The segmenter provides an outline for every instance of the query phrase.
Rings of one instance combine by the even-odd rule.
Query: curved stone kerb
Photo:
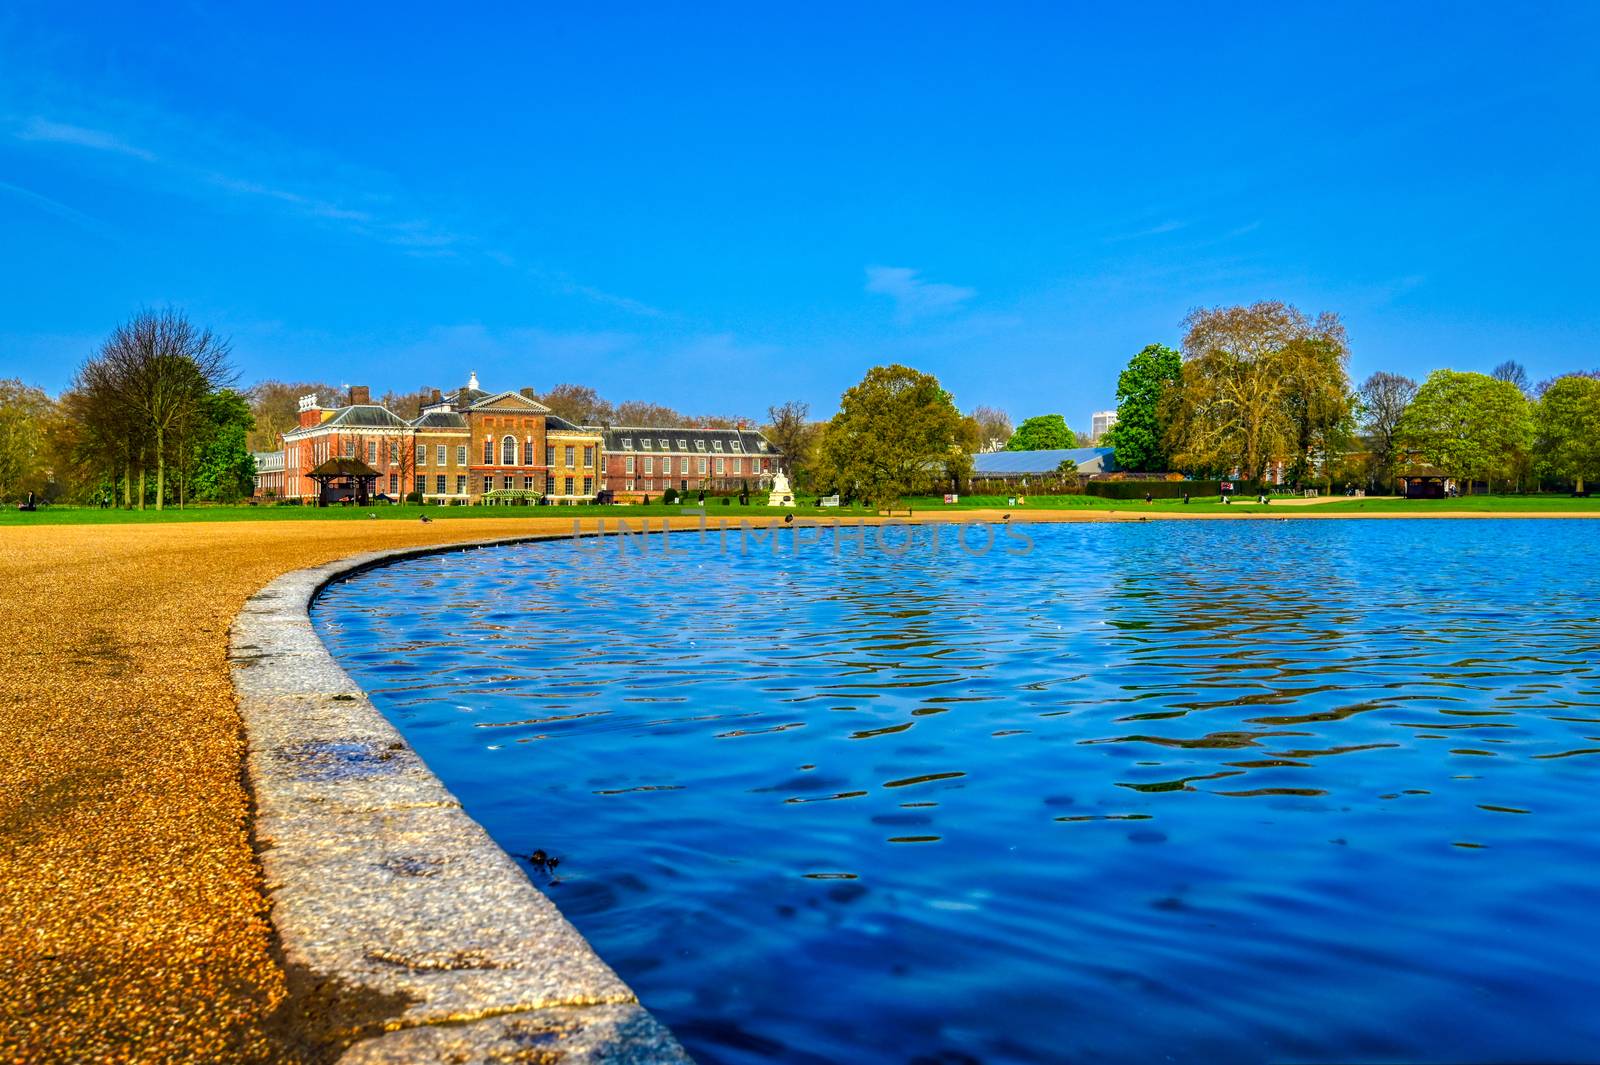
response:
[[[248,775],[256,810],[254,830],[272,915],[299,1024],[330,1047],[348,1046],[344,1059],[361,1062],[501,1060],[518,1039],[561,1062],[688,1062],[682,1049],[513,861],[471,817],[330,655],[313,630],[308,609],[324,586],[361,570],[419,555],[563,537],[543,535],[371,553],[283,575],[250,599],[231,625],[229,659],[246,738]],[[446,1025],[436,1037],[419,1030]]]

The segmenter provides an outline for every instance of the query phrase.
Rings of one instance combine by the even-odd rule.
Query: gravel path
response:
[[[248,596],[282,572],[369,550],[572,528],[569,520],[520,518],[433,522],[275,522],[0,528],[0,602],[10,628],[0,686],[0,1061],[284,1061],[316,1056],[295,1043],[295,1020],[281,1007],[285,978],[275,962],[259,872],[251,848],[239,722],[225,658],[228,625]]]

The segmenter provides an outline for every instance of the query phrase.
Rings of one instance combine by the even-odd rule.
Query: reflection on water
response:
[[[558,858],[527,863],[531,875],[702,1062],[1354,1061],[1588,1060],[1600,1052],[1596,784],[1600,782],[1600,627],[1594,602],[1595,522],[1267,522],[1034,526],[1032,553],[973,555],[925,537],[900,557],[822,545],[742,554],[675,534],[672,555],[548,543],[430,557],[361,575],[328,590],[314,616],[334,653],[508,852]]]

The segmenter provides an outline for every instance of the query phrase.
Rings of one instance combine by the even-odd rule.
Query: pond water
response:
[[[1000,536],[900,529],[883,538],[783,533],[766,545],[677,533],[667,541],[536,543],[427,557],[364,573],[330,588],[314,607],[315,625],[335,655],[506,851],[560,858],[529,873],[701,1062],[1003,1063],[1069,1060],[1268,1062],[1594,1060],[1600,1049],[1600,610],[1596,604],[1597,523],[1586,521],[1260,521],[1032,526]]]

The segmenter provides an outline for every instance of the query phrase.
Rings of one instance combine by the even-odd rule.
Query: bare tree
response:
[[[206,396],[234,378],[228,362],[230,345],[207,329],[196,329],[181,312],[170,308],[159,312],[143,311],[118,328],[101,348],[100,359],[105,365],[117,403],[148,431],[156,466],[156,510],[164,509],[168,440],[193,414]]]
[[[1418,385],[1414,380],[1397,374],[1380,371],[1372,374],[1363,382],[1358,392],[1362,415],[1362,426],[1367,437],[1372,460],[1368,481],[1374,485],[1390,476],[1398,458],[1397,431],[1402,416],[1417,393]]]
[[[972,411],[971,417],[977,422],[980,432],[979,451],[987,453],[1003,450],[1014,432],[1014,426],[1009,416],[1003,411],[993,406],[979,406]]]
[[[624,425],[663,428],[674,428],[687,427],[691,423],[684,415],[669,407],[644,401],[630,400],[617,405],[615,413],[616,424]]]
[[[777,448],[782,455],[785,468],[791,476],[798,476],[798,471],[812,466],[812,454],[820,434],[818,426],[809,420],[809,404],[796,399],[768,408],[768,423],[761,431]]]
[[[255,421],[249,442],[253,450],[271,450],[277,448],[279,437],[299,425],[298,399],[302,396],[315,393],[322,402],[331,402],[342,391],[328,383],[288,383],[276,380],[266,380],[256,384],[247,391]]]
[[[608,424],[614,421],[616,412],[612,405],[601,397],[593,387],[569,383],[562,383],[541,394],[529,389],[523,389],[524,394],[550,408],[551,412],[564,419],[579,425]]]
[[[1505,360],[1494,368],[1490,376],[1498,380],[1513,384],[1522,392],[1525,398],[1533,398],[1530,382],[1526,369],[1518,362],[1514,360]]]

